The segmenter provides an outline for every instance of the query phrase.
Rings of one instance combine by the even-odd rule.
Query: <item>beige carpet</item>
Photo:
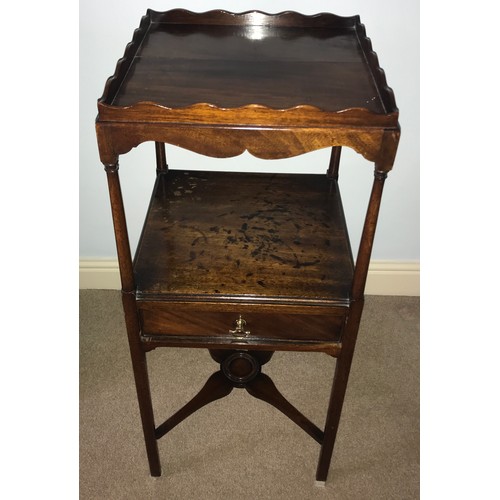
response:
[[[161,439],[159,445],[163,474],[161,478],[150,478],[143,441],[119,293],[115,291],[85,290],[81,292],[80,331],[80,499],[228,499],[301,499],[398,500],[419,498],[419,298],[367,296],[363,318],[335,450],[326,487],[320,488],[313,484],[320,445],[278,411],[237,388],[227,397],[201,409]],[[205,350],[183,349],[157,349],[148,355],[156,419],[158,425],[191,398],[218,367]],[[335,360],[324,354],[278,352],[263,369],[291,402],[317,425],[323,425]]]

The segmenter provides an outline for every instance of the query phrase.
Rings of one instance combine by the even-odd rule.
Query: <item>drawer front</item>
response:
[[[269,339],[284,340],[339,341],[345,321],[345,313],[337,308],[333,311],[322,311],[319,315],[316,308],[309,314],[303,312],[299,313],[287,311],[282,313],[279,306],[264,312],[257,312],[243,308],[239,308],[231,310],[200,310],[191,306],[161,304],[155,307],[139,308],[143,335],[203,336],[212,337]]]

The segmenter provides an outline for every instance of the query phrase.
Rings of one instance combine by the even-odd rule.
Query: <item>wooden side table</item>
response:
[[[151,475],[161,475],[157,440],[199,408],[240,388],[278,408],[321,445],[316,481],[326,482],[363,307],[365,284],[384,181],[393,164],[400,134],[396,102],[358,16],[341,17],[330,14],[307,16],[290,11],[272,15],[256,11],[235,14],[223,11],[196,13],[178,9],[165,12],[147,11],[98,102],[97,135],[100,157],[107,173],[121,277],[123,306]],[[195,397],[163,424],[155,425],[145,354],[152,349],[169,346],[206,348],[220,367]],[[337,358],[326,422],[320,429],[290,404],[261,370],[276,350],[323,352]],[[167,169],[165,142],[213,157],[231,157],[246,151],[261,159],[286,158],[327,147],[333,148],[327,175],[301,174],[226,173]],[[134,259],[131,255],[118,173],[118,157],[144,141],[155,141],[158,173],[144,227]],[[375,164],[374,180],[356,263],[352,257],[337,180],[342,146],[350,147]]]

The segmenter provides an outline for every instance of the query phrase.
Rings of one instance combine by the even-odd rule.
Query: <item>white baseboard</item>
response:
[[[375,260],[370,263],[365,292],[366,295],[386,295],[409,296],[420,296],[420,266],[419,262],[411,261],[379,261]]]
[[[80,289],[121,289],[121,285],[118,262],[117,260],[109,259],[94,260],[80,259],[79,274],[79,283]]]
[[[365,292],[368,295],[383,295],[420,296],[420,269],[419,262],[393,261],[371,261]],[[81,259],[80,264],[80,289],[121,289],[118,264],[116,260],[105,259],[99,260],[91,260]]]

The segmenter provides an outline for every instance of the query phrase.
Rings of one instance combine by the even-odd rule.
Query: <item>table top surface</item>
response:
[[[199,112],[246,108],[251,111],[264,110],[271,116],[277,113],[304,111],[310,114],[319,113],[346,117],[362,115],[364,123],[397,124],[397,110],[393,94],[387,83],[358,16],[341,17],[330,14],[307,16],[292,12],[271,15],[256,11],[239,14],[217,11],[198,14],[179,9],[161,13],[149,10],[118,64],[114,75],[108,79],[104,93],[98,104],[101,120],[145,120],[153,112],[168,117],[168,111],[184,112],[176,117],[182,122]]]

